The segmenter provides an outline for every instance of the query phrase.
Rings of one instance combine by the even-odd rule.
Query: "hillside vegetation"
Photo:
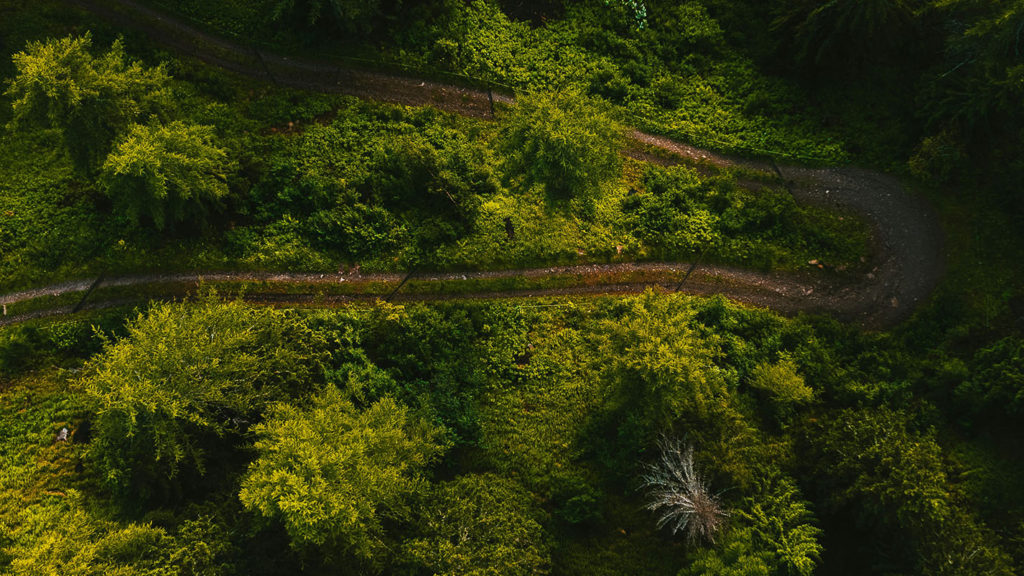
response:
[[[124,282],[89,292],[98,310],[68,313],[81,294],[20,300],[0,330],[0,574],[82,576],[384,575],[1007,576],[1024,573],[1024,252],[1024,43],[1024,7],[1010,0],[423,0],[0,0],[0,294],[102,275],[151,273],[152,285]],[[636,285],[685,273],[554,269],[573,264],[703,262],[731,267],[734,276],[703,279],[702,293],[737,295],[799,285],[791,300],[842,299],[860,287],[920,278],[875,275],[893,251],[880,232],[877,218],[798,201],[801,168],[824,166],[885,180],[944,229],[945,274],[933,294],[919,304],[864,296],[908,319],[879,333],[825,317],[777,311]],[[391,105],[386,81],[366,99],[287,87],[217,66],[218,37],[259,64],[263,54],[430,82],[456,96],[424,106]],[[486,113],[459,115],[457,83],[497,97]],[[198,60],[174,51],[163,34],[185,24],[196,29]],[[328,274],[331,286],[273,280],[272,272]],[[700,148],[685,158],[648,144],[658,135]],[[214,284],[182,289],[175,276],[223,271]],[[162,27],[124,24],[149,10],[168,15]],[[375,290],[430,302],[369,301]],[[542,289],[565,289],[566,297],[528,297]],[[53,317],[25,320],[25,310]]]

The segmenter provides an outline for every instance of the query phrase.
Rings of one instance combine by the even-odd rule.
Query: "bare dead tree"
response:
[[[671,528],[673,535],[683,531],[689,543],[704,541],[713,542],[715,535],[722,526],[727,515],[722,509],[716,494],[710,493],[700,471],[694,464],[694,447],[689,444],[684,445],[677,439],[662,437],[658,443],[661,453],[657,463],[645,465],[642,488],[647,492],[648,504],[644,507],[658,515],[657,525],[659,529],[667,525]]]

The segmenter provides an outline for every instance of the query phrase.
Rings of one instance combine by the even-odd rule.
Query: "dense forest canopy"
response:
[[[1024,570],[1024,241],[1024,4],[1010,0],[218,0],[0,0],[0,516],[0,574],[233,575],[329,574],[790,576],[845,575],[1010,576]],[[929,237],[942,281],[915,303],[890,297],[889,284],[912,284],[916,262],[898,262],[882,227],[902,218],[940,225],[946,242]],[[869,330],[839,306],[846,297],[897,312]],[[833,198],[876,193],[880,205],[858,210]]]
[[[979,354],[978,362],[1017,354],[990,368],[990,376],[939,374],[892,335],[870,335],[825,320],[793,320],[712,300],[649,293],[640,297],[352,308],[338,311],[269,311],[207,296],[195,302],[157,305],[122,324],[120,313],[5,331],[5,358],[19,345],[50,351],[34,365],[80,366],[80,358],[96,351],[79,371],[6,364],[5,423],[5,501],[28,504],[5,509],[7,562],[15,573],[85,573],[116,568],[127,573],[288,573],[300,566],[313,573],[611,573],[760,574],[865,573],[888,567],[905,573],[1013,574],[1020,556],[1011,536],[1019,527],[1019,492],[997,492],[1019,475],[992,434],[1020,429],[1015,403],[994,407],[978,387],[1013,381],[1021,348],[1019,339],[1006,339]],[[657,517],[644,510],[647,496],[670,508],[676,530],[657,530]],[[57,424],[75,429],[71,443],[54,443],[47,430]],[[992,414],[989,423],[961,412],[967,405]],[[959,399],[928,401],[947,388]],[[678,509],[685,494],[697,504]]]

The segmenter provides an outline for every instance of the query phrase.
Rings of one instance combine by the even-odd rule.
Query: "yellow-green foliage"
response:
[[[206,462],[204,455],[216,441],[239,433],[261,416],[268,403],[308,390],[318,377],[317,351],[309,349],[311,334],[293,315],[269,309],[254,309],[237,302],[222,304],[209,299],[194,303],[156,305],[130,322],[125,338],[107,342],[102,353],[90,361],[82,386],[96,408],[95,439],[91,451],[106,483],[119,495],[138,497],[170,495],[161,492],[181,469],[202,474]]]
[[[438,485],[431,491],[427,505],[417,522],[416,535],[403,545],[414,563],[434,574],[446,576],[523,576],[549,574],[550,562],[547,538],[540,522],[544,516],[530,495],[513,481],[494,474],[468,474]]]
[[[961,483],[937,435],[916,421],[922,416],[906,389],[887,380],[908,359],[890,337],[864,335],[823,319],[787,319],[725,302],[650,292],[638,297],[471,302],[322,310],[305,316],[208,301],[156,306],[152,314],[135,319],[88,364],[84,379],[91,405],[43,374],[0,389],[0,563],[28,573],[37,566],[60,573],[163,573],[172,574],[288,573],[303,565],[365,574],[697,574],[810,576],[831,562],[823,542],[847,554],[886,547],[891,563],[907,573],[1004,576],[1012,573],[1011,546],[993,531],[996,514],[975,512],[977,500],[1018,481],[1008,466],[997,480],[975,465],[971,482]],[[714,540],[696,549],[659,531],[637,488],[661,433],[673,433],[698,447],[696,464],[729,519]],[[0,339],[3,350],[57,347],[73,357],[93,351],[75,328],[58,325],[34,335],[21,331]],[[173,507],[157,508],[153,499],[114,499],[98,486],[114,472],[131,481],[119,495],[176,495]],[[977,355],[1011,373],[1015,340]],[[783,427],[763,420],[763,405],[788,409]],[[72,429],[72,443],[54,442],[61,426]],[[196,483],[196,460],[208,469],[204,483]],[[995,500],[1011,508],[1019,498],[1010,493]],[[193,458],[172,466],[177,453]]]
[[[519,478],[524,485],[540,494],[551,496],[567,485],[581,482],[580,474],[574,465],[583,454],[586,445],[578,436],[578,428],[598,406],[599,382],[580,365],[577,355],[584,338],[577,330],[566,327],[551,334],[537,333],[531,338],[535,351],[529,354],[528,365],[518,366],[514,358],[508,367],[518,373],[519,382],[496,389],[484,402],[480,418],[481,435],[480,444],[487,462],[501,472]]]
[[[94,501],[83,491],[69,489],[65,491],[54,491],[18,511],[15,529],[11,531],[0,558],[7,554],[10,573],[31,576],[180,576],[226,576],[234,573],[228,561],[233,549],[224,537],[223,527],[203,517],[183,521],[174,531],[146,522],[119,520],[99,502]]]
[[[47,497],[47,492],[59,492],[76,486],[74,469],[77,451],[73,445],[54,442],[61,427],[69,427],[73,433],[84,412],[80,396],[68,390],[60,378],[51,373],[37,373],[29,377],[13,382],[0,380],[0,468],[0,532],[9,529],[17,529],[20,523],[19,516],[24,509]]]
[[[442,452],[438,428],[410,413],[407,408],[386,397],[360,411],[332,385],[315,398],[308,410],[286,405],[277,405],[268,421],[255,428],[257,457],[241,482],[240,499],[245,507],[283,524],[295,548],[318,548],[326,557],[340,561],[350,557],[369,564],[379,564],[386,560],[384,524],[408,518],[408,498],[425,489],[424,472],[427,465]]]
[[[11,98],[14,113],[11,126],[15,128],[43,127],[56,129],[61,133],[72,158],[81,170],[93,168],[106,154],[115,138],[133,121],[159,111],[168,104],[167,76],[162,67],[148,68],[128,60],[121,42],[115,42],[108,52],[99,57],[92,56],[89,51],[92,43],[91,34],[78,37],[69,37],[41,42],[30,42],[26,50],[12,56],[18,72],[5,93]]]
[[[180,574],[180,567],[171,563],[170,554],[172,538],[162,529],[145,524],[115,522],[96,517],[84,508],[81,493],[71,492],[24,510],[19,540],[9,551],[12,557],[11,568],[15,574],[30,576],[50,576],[56,574],[63,576],[172,576]]]
[[[818,539],[823,532],[813,523],[814,519],[809,510],[809,503],[803,500],[798,488],[792,480],[783,477],[764,479],[760,493],[748,499],[743,509],[737,512],[738,520],[752,528],[753,540],[758,549],[769,553],[761,557],[771,558],[771,563],[782,568],[785,573],[795,576],[811,576],[820,562],[823,548]]]
[[[791,406],[805,403],[813,399],[813,390],[805,384],[804,380],[797,372],[797,366],[793,360],[787,358],[775,363],[761,363],[755,367],[750,376],[750,386],[767,393],[773,402],[783,406]]]
[[[158,229],[185,221],[200,222],[211,209],[217,208],[228,192],[226,177],[230,169],[226,151],[214,144],[214,130],[211,126],[191,125],[177,121],[164,125],[132,125],[107,158],[102,167],[101,184],[105,191],[128,215],[133,222],[152,221]]]

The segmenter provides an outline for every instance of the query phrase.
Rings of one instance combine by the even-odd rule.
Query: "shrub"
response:
[[[282,524],[297,549],[317,548],[329,559],[353,558],[361,562],[381,564],[386,550],[382,542],[385,524],[408,518],[407,498],[425,489],[423,474],[426,466],[443,451],[437,428],[409,413],[407,408],[386,397],[360,411],[334,387],[329,387],[306,409],[278,404],[268,421],[256,427],[258,456],[244,476],[239,497],[245,507]]]
[[[556,95],[536,93],[519,97],[509,114],[502,118],[499,148],[507,157],[505,169],[510,178],[521,179],[524,187],[543,184],[551,197],[562,200],[577,197],[593,198],[601,187],[620,176],[621,162],[619,154],[624,143],[624,130],[605,112],[578,94],[560,94]]]
[[[18,72],[5,93],[13,100],[12,127],[35,126],[57,129],[62,135],[65,145],[76,165],[82,171],[91,170],[105,157],[115,139],[133,122],[166,108],[169,100],[168,79],[162,67],[146,68],[137,62],[128,62],[121,41],[116,41],[108,52],[97,58],[88,53],[92,43],[91,34],[29,43],[25,51],[14,54],[13,59]]]
[[[416,535],[403,544],[405,552],[416,564],[435,575],[473,575],[498,574],[516,576],[547,574],[550,569],[550,555],[546,536],[539,521],[542,516],[531,496],[513,481],[499,476],[469,474],[435,487],[417,522]]]
[[[95,437],[89,452],[103,480],[117,496],[133,498],[138,505],[150,498],[166,498],[181,495],[180,472],[202,476],[211,451],[223,456],[235,438],[260,417],[269,402],[291,397],[318,379],[317,352],[310,350],[309,331],[293,315],[269,309],[253,309],[237,302],[222,304],[211,299],[193,303],[157,305],[129,323],[126,337],[105,343],[103,352],[89,362],[83,387],[96,408]]]
[[[136,225],[143,220],[152,221],[158,229],[183,222],[200,223],[211,209],[216,208],[228,192],[226,177],[230,169],[226,151],[214,145],[214,132],[212,127],[173,122],[165,126],[157,125],[149,126],[133,125],[103,164],[101,177],[105,191]]]

